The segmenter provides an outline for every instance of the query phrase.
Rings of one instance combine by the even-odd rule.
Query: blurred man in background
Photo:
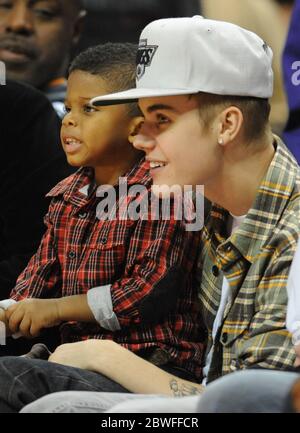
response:
[[[80,0],[0,0],[0,61],[5,62],[7,78],[25,82],[43,91],[53,104],[58,113],[62,118],[62,104],[64,100],[66,88],[65,73],[69,63],[71,50],[77,43],[79,39],[85,14]]]

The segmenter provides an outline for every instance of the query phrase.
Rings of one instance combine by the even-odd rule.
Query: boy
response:
[[[80,168],[77,173],[58,184],[48,195],[53,198],[46,220],[48,229],[37,252],[19,278],[16,286],[11,293],[11,299],[18,302],[6,309],[6,319],[10,332],[30,338],[37,336],[44,329],[61,324],[60,331],[63,342],[73,342],[92,338],[114,340],[143,357],[168,368],[179,367],[182,374],[191,377],[199,377],[202,346],[199,327],[191,326],[199,317],[194,305],[196,294],[191,273],[197,252],[197,233],[188,233],[183,222],[174,219],[166,220],[101,218],[99,186],[107,188],[113,185],[118,192],[117,180],[126,173],[128,186],[140,184],[147,187],[146,192],[151,191],[151,180],[144,162],[140,162],[142,153],[134,149],[128,141],[133,139],[141,119],[136,104],[99,108],[93,108],[89,102],[94,95],[131,87],[134,83],[136,47],[131,44],[107,44],[87,50],[77,57],[70,68],[66,105],[66,112],[61,131],[62,144],[70,164]],[[115,203],[117,210],[122,206],[121,198]],[[126,197],[129,203],[134,201],[132,197]]]

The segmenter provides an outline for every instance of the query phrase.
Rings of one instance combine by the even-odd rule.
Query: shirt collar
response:
[[[62,181],[47,194],[48,197],[54,197],[63,194],[64,200],[72,202],[73,205],[81,206],[87,202],[91,196],[97,189],[94,179],[94,170],[89,167],[82,167],[75,173]],[[126,178],[128,187],[135,184],[148,185],[151,181],[148,164],[142,159],[122,177]]]
[[[293,192],[297,177],[299,180],[299,168],[295,160],[279,137],[274,137],[276,150],[275,154],[264,179],[258,189],[254,203],[240,227],[226,242],[231,243],[249,262],[253,262],[266,240],[271,236],[287,205]],[[211,218],[207,226],[208,229],[213,232],[220,242],[226,238],[225,228],[227,219],[230,215],[226,210],[219,206],[214,204],[211,211]]]

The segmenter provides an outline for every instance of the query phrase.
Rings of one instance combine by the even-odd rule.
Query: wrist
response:
[[[60,322],[64,321],[63,316],[63,309],[62,302],[63,298],[56,298],[58,299],[53,299],[54,308],[55,312],[56,319],[59,323]]]

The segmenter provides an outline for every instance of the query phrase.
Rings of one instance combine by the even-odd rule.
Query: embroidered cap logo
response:
[[[136,76],[137,80],[140,80],[144,74],[147,66],[148,67],[149,67],[158,48],[158,46],[152,45],[147,45],[147,40],[145,39],[140,41],[139,48],[138,48],[136,64],[137,64]]]

